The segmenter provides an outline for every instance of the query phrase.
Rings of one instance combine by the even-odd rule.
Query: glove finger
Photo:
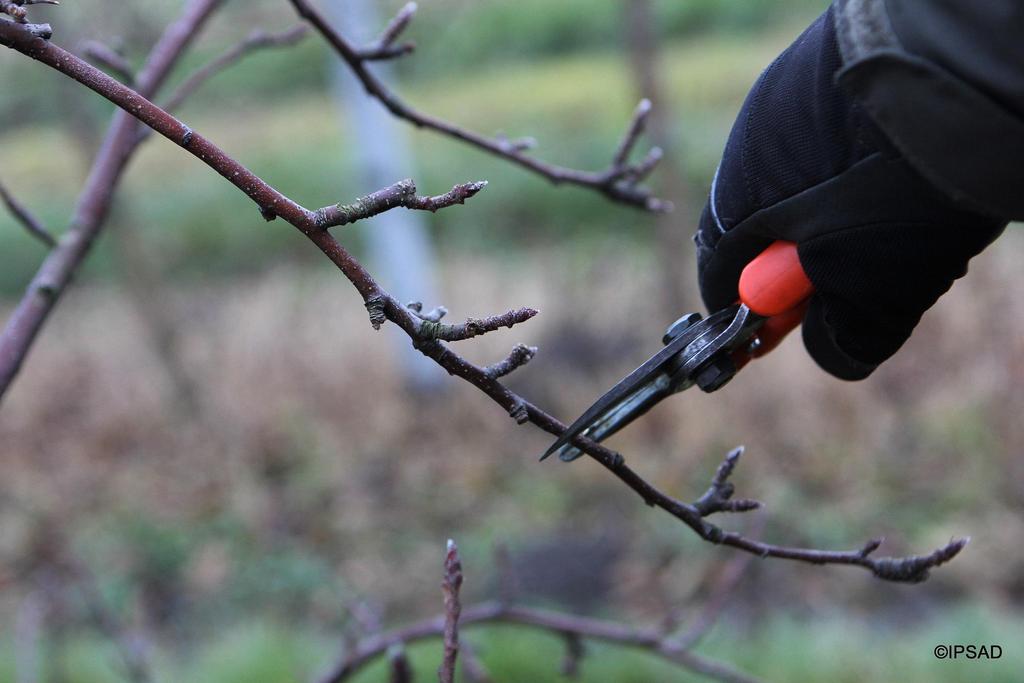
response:
[[[804,322],[803,336],[808,352],[823,369],[839,378],[851,380],[863,379],[904,344],[923,315],[967,270],[968,261],[999,235],[1005,225],[1000,222],[980,217],[968,225],[882,224],[855,227],[823,235],[800,244],[799,251],[802,264],[816,291]]]

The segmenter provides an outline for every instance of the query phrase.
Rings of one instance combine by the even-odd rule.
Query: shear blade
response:
[[[600,442],[646,412],[668,395],[673,393],[672,379],[666,372],[661,372],[649,382],[643,385],[635,392],[598,417],[580,435],[595,441]],[[571,462],[582,456],[584,452],[567,442],[558,451],[558,458],[564,462]]]
[[[700,334],[699,323],[672,341],[608,391],[573,423],[547,450],[539,459],[543,460],[568,444],[578,436],[585,435],[609,414],[614,414],[617,409],[623,406],[644,405],[644,410],[640,412],[633,411],[625,413],[599,435],[595,434],[590,438],[599,440],[621,427],[671,393],[671,382],[666,380],[664,389],[659,389],[655,401],[630,402],[637,395],[644,395],[652,386],[657,384],[659,376],[668,377],[665,367],[674,356],[684,350]],[[569,453],[567,449],[560,457],[564,459]],[[574,455],[568,459],[575,459],[578,455]]]

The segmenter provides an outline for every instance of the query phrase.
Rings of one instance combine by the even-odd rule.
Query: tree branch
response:
[[[557,437],[567,426],[508,389],[487,372],[451,351],[440,339],[462,339],[533,317],[533,309],[522,309],[454,328],[424,321],[382,289],[372,277],[317,221],[314,213],[286,197],[205,138],[133,90],[58,47],[35,37],[13,22],[0,23],[0,42],[56,69],[94,90],[197,157],[250,197],[266,217],[280,216],[308,237],[337,266],[362,296],[375,328],[389,319],[414,340],[415,347],[450,373],[468,381],[488,395],[520,423],[528,421]],[[828,551],[765,544],[725,530],[704,519],[713,512],[727,509],[726,482],[740,454],[731,453],[712,483],[712,494],[703,496],[696,504],[687,504],[660,491],[627,466],[622,455],[581,436],[573,442],[651,505],[668,512],[709,543],[725,545],[760,556],[792,560],[820,565],[841,564],[868,568],[877,578],[905,583],[926,580],[929,570],[950,560],[962,550],[968,539],[956,539],[928,555],[903,558],[870,558],[881,542],[872,541],[856,551]],[[8,335],[0,338],[0,380],[6,358],[2,350]],[[423,332],[424,325],[434,325],[429,334]],[[434,329],[446,330],[441,334],[433,334]]]
[[[709,489],[693,505],[701,515],[705,517],[717,512],[745,512],[755,510],[761,507],[760,502],[753,500],[731,500],[734,490],[734,485],[728,480],[735,468],[743,452],[743,447],[738,447],[729,453],[717,469]]]
[[[545,178],[554,184],[567,183],[597,191],[614,201],[651,211],[671,211],[671,204],[653,197],[650,190],[636,184],[643,174],[630,172],[634,167],[626,165],[621,144],[608,168],[597,172],[582,171],[546,163],[527,155],[523,147],[513,144],[503,137],[487,137],[425,114],[409,106],[367,68],[368,58],[329,24],[324,17],[305,0],[290,0],[299,15],[310,23],[324,38],[348,65],[370,96],[380,101],[393,115],[421,128],[426,128],[468,144],[495,156],[502,158]],[[631,149],[640,131],[631,132],[643,125],[636,113],[625,140],[631,140],[625,154]]]
[[[532,347],[521,344],[517,344],[505,359],[495,364],[483,368],[483,372],[489,377],[493,379],[497,379],[509,375],[517,369],[525,365],[533,359],[538,351],[538,347]]]
[[[413,674],[411,665],[406,655],[404,646],[400,643],[388,648],[387,654],[390,671],[389,683],[412,683],[413,679]]]
[[[123,82],[129,85],[134,84],[134,71],[124,56],[110,46],[95,40],[83,42],[82,51],[88,59],[111,72]]]
[[[53,248],[57,244],[56,240],[37,218],[33,215],[10,194],[4,185],[0,181],[0,198],[14,218],[25,228],[28,233],[48,247]]]
[[[725,665],[677,646],[658,629],[636,627],[609,621],[559,613],[554,611],[510,605],[495,601],[488,601],[463,608],[459,622],[464,627],[492,624],[510,624],[527,626],[578,639],[594,640],[646,651],[677,665],[729,683],[756,683],[756,679]],[[318,679],[319,683],[343,683],[375,659],[387,653],[388,649],[398,643],[410,644],[428,639],[443,637],[445,625],[445,615],[441,615],[399,628],[362,640],[332,669]]]
[[[309,29],[303,25],[298,25],[278,33],[271,33],[261,30],[255,30],[243,40],[230,48],[194,72],[179,85],[163,104],[163,109],[169,112],[177,110],[192,94],[213,77],[239,62],[251,53],[259,50],[293,46],[305,38]]]
[[[559,635],[566,639],[567,653],[562,668],[563,675],[574,677],[585,654],[584,640],[596,640],[646,651],[681,667],[725,683],[759,683],[755,679],[729,666],[698,655],[691,651],[697,639],[686,642],[672,635],[671,629],[636,628],[631,625],[512,605],[503,600],[483,602],[462,610],[459,597],[463,576],[457,548],[450,539],[446,547],[444,579],[442,583],[445,607],[441,615],[404,627],[385,632],[374,632],[347,646],[343,658],[319,679],[319,683],[343,683],[378,657],[386,655],[394,666],[394,653],[403,652],[407,644],[431,638],[441,638],[444,650],[443,661],[438,673],[440,683],[452,683],[459,646],[458,625],[517,624]],[[491,679],[467,643],[462,646],[467,679],[486,682]],[[717,592],[731,592],[739,575],[746,566],[745,562],[718,586]],[[714,621],[721,613],[719,606],[706,617]]]
[[[469,642],[463,641],[460,645],[460,652],[462,656],[462,670],[464,679],[469,683],[495,683],[493,679],[480,659],[474,647]]]
[[[444,564],[444,578],[442,584],[442,590],[444,598],[444,616],[443,637],[444,651],[441,664],[438,670],[439,683],[453,683],[459,647],[458,623],[461,611],[460,592],[463,581],[462,568],[457,546],[453,540],[448,539]]]
[[[59,243],[47,256],[0,335],[0,399],[2,399],[21,366],[41,328],[74,273],[83,261],[106,219],[115,189],[136,147],[137,122],[127,112],[118,112],[113,119],[83,189],[78,198],[70,225]],[[223,0],[188,0],[179,19],[169,25],[151,52],[137,78],[138,95],[152,96],[164,82],[171,69],[211,14],[222,4]],[[8,40],[17,40],[25,54],[52,47],[26,27],[0,21],[1,42],[9,47]],[[59,51],[70,59],[82,61],[64,51]]]
[[[510,328],[517,324],[525,322],[538,314],[537,310],[530,308],[521,308],[512,310],[500,315],[480,319],[470,318],[464,323],[457,325],[447,325],[425,319],[420,322],[418,335],[419,339],[427,341],[433,340],[456,341],[461,341],[485,334],[504,327]]]
[[[388,24],[382,32],[376,43],[358,51],[359,57],[363,60],[385,60],[400,57],[410,53],[415,50],[415,45],[411,42],[398,45],[393,44],[408,26],[418,7],[416,2],[408,2]]]
[[[406,179],[363,197],[357,198],[353,203],[347,204],[340,203],[319,209],[315,212],[314,220],[322,229],[349,224],[384,212],[397,207],[434,212],[458,204],[464,204],[467,199],[475,195],[487,185],[487,180],[455,185],[448,193],[431,197],[416,195],[416,186],[413,180]]]

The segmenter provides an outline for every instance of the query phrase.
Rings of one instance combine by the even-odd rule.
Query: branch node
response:
[[[529,363],[536,355],[538,348],[521,344],[517,344],[505,359],[487,367],[483,368],[483,372],[492,379],[497,379],[509,375],[517,369]]]
[[[385,310],[386,300],[383,295],[378,294],[366,300],[364,305],[368,313],[370,322],[374,330],[379,330],[386,320]]]
[[[448,313],[448,309],[442,305],[437,306],[426,313],[422,312],[423,304],[418,301],[413,301],[405,306],[418,318],[423,321],[437,323]]]
[[[52,37],[53,31],[51,25],[48,23],[44,23],[40,24],[23,24],[22,27],[34,36],[49,41]]]
[[[411,21],[417,9],[417,4],[409,1],[386,26],[375,43],[365,48],[355,51],[355,57],[362,61],[370,61],[391,59],[403,56],[414,51],[416,44],[409,42],[399,45],[394,45],[395,41],[404,31]]]
[[[529,412],[525,403],[522,399],[518,399],[509,410],[509,414],[518,425],[526,424],[529,420]]]
[[[880,537],[868,541],[857,554],[862,558],[866,558],[879,548],[884,541],[884,537]]]
[[[734,471],[744,451],[744,446],[739,446],[728,453],[717,469],[709,488],[693,505],[702,518],[717,512],[745,512],[758,509],[762,506],[759,501],[749,499],[731,500],[735,492],[735,485],[728,480]]]
[[[504,133],[498,133],[494,138],[504,153],[520,153],[535,148],[538,144],[537,139],[529,136],[512,139],[508,138]]]

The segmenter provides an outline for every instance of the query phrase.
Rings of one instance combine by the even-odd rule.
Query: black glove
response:
[[[803,322],[803,336],[808,352],[824,370],[842,379],[864,379],[906,341],[922,315],[966,270],[968,261],[999,235],[1007,222],[961,206],[926,182],[887,140],[858,105],[835,82],[841,63],[830,9],[763,73],[746,100],[733,128],[696,235],[700,287],[706,306],[714,311],[737,300],[737,281],[744,266],[775,239],[797,242],[801,264],[816,289]]]

